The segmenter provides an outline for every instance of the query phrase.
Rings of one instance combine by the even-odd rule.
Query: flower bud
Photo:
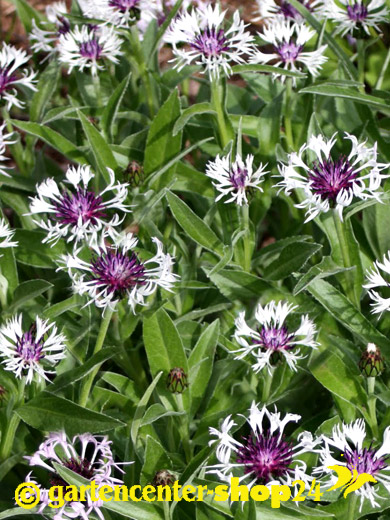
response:
[[[362,354],[361,358],[359,362],[359,367],[362,373],[368,377],[376,377],[380,375],[383,371],[385,366],[384,360],[380,350],[374,343],[368,343],[366,350]]]
[[[159,470],[153,478],[152,485],[156,487],[159,486],[171,486],[176,480],[175,476],[166,470]]]
[[[167,380],[167,388],[173,393],[182,393],[188,386],[188,379],[187,375],[182,368],[178,367],[174,367],[176,368],[171,369],[168,375]]]
[[[128,165],[124,173],[125,180],[129,183],[131,187],[138,187],[143,182],[144,178],[144,171],[143,166],[136,161],[131,161]]]

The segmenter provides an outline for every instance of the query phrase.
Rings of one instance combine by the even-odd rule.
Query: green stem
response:
[[[16,432],[20,421],[20,418],[14,410],[12,410],[10,418],[6,425],[5,430],[2,434],[0,448],[0,460],[2,461],[7,460],[11,453]],[[26,379],[22,378],[19,383],[17,402],[16,403],[16,408],[24,402],[24,396],[25,380]]]
[[[243,238],[244,246],[244,267],[245,271],[250,272],[251,268],[252,252],[250,241],[250,230],[249,207],[245,203],[242,207],[241,223],[242,229],[246,232]]]
[[[358,63],[358,81],[364,85],[360,87],[360,91],[364,93],[365,91],[364,83],[365,81],[365,44],[364,40],[358,39],[357,41]]]
[[[101,107],[102,103],[101,90],[100,80],[98,74],[94,74],[96,75],[92,75],[92,80],[94,88],[94,90],[96,98],[96,103],[97,107]]]
[[[390,48],[389,46],[385,60],[383,63],[381,71],[376,84],[375,87],[376,89],[380,90],[382,87],[383,80],[385,76],[386,72],[390,62]]]
[[[186,415],[180,416],[180,425],[179,430],[184,450],[187,463],[189,463],[192,459],[192,451],[191,447],[189,430],[188,417],[187,413],[185,410],[183,402],[183,398],[181,393],[176,394],[176,399],[178,411],[186,413],[184,414]]]
[[[333,210],[333,217],[336,231],[341,250],[343,261],[344,267],[347,268],[354,267],[350,257],[348,243],[345,231],[344,223],[341,220],[336,210]],[[360,306],[360,302],[355,292],[354,285],[354,273],[351,271],[347,271],[345,274],[345,291],[347,296],[351,302],[355,304],[358,309]]]
[[[26,167],[24,159],[24,150],[22,145],[20,141],[20,137],[18,133],[18,138],[14,144],[9,145],[11,150],[16,151],[12,155],[18,167],[18,168],[22,175],[28,175],[30,173]],[[7,109],[4,106],[3,111],[3,118],[6,123],[7,131],[11,133],[15,132],[10,119],[10,115]]]
[[[112,316],[114,310],[106,309],[103,317],[101,323],[99,331],[93,353],[94,354],[98,353],[102,348]],[[79,402],[80,406],[85,407],[88,401],[89,396],[93,381],[99,370],[100,366],[101,365],[97,365],[85,378],[82,383]]]
[[[358,497],[357,493],[355,492],[354,492],[350,494],[348,509],[348,515],[346,520],[355,520],[355,513]]]
[[[170,503],[169,501],[165,500],[163,502],[164,520],[171,520]]]
[[[285,109],[284,122],[286,138],[289,151],[290,150],[294,150],[294,144],[292,128],[292,79],[287,77],[286,84],[285,105]]]
[[[220,81],[214,78],[215,79],[211,79],[211,102],[214,109],[216,113],[216,119],[218,127],[221,148],[224,149],[234,137],[231,130],[229,127],[225,112],[223,100],[222,87]]]
[[[271,392],[272,381],[273,377],[273,370],[270,374],[266,368],[265,367],[264,371],[263,388],[262,386],[261,402],[263,405],[268,403]]]
[[[155,106],[153,89],[150,81],[150,77],[147,69],[144,55],[139,38],[138,30],[135,25],[131,28],[130,39],[134,54],[138,67],[141,78],[145,88],[146,97],[150,118],[153,119],[156,113]]]
[[[367,380],[368,402],[368,407],[370,422],[370,426],[374,437],[378,439],[379,437],[379,431],[377,422],[376,409],[375,383],[375,377],[368,377]]]

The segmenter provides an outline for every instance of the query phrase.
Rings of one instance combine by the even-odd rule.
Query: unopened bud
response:
[[[152,482],[152,485],[156,487],[159,486],[171,486],[176,480],[175,476],[166,470],[161,470],[156,473],[156,474]]]
[[[362,373],[368,377],[377,377],[383,372],[385,365],[380,349],[373,343],[368,343],[366,350],[362,354],[361,358],[359,362],[359,367]]]
[[[143,166],[136,161],[131,161],[124,172],[124,177],[131,187],[138,187],[143,182],[144,178],[144,171]]]
[[[174,367],[169,373],[167,379],[167,388],[173,393],[182,393],[188,386],[188,379],[187,375],[182,368],[178,367]]]

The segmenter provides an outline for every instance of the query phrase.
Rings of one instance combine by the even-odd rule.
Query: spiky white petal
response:
[[[240,206],[248,204],[248,200],[247,196],[248,190],[253,189],[263,191],[260,185],[264,180],[264,176],[269,172],[265,170],[267,165],[261,164],[256,170],[253,166],[254,159],[253,155],[249,155],[243,160],[238,153],[235,160],[232,163],[231,154],[224,157],[218,155],[214,161],[209,161],[206,167],[206,175],[215,181],[213,185],[220,193],[215,200],[218,201],[225,196],[229,198],[224,203],[234,202]],[[234,180],[236,176],[241,176],[241,180],[239,184]]]
[[[98,70],[104,70],[103,60],[107,60],[112,63],[118,63],[118,57],[123,54],[120,49],[122,44],[122,40],[117,34],[114,28],[106,26],[92,27],[86,25],[80,26],[76,26],[73,30],[61,35],[58,44],[59,60],[68,67],[70,73],[75,67],[82,71],[90,68],[92,75],[96,75]],[[82,50],[82,46],[90,43],[95,41],[101,50],[98,58],[83,55]]]
[[[251,328],[246,322],[245,317],[245,311],[241,312],[235,322],[236,329],[234,337],[241,348],[236,351],[238,354],[235,359],[242,359],[248,355],[252,356],[253,360],[252,369],[256,372],[260,372],[265,367],[270,373],[272,368],[271,357],[277,352],[282,355],[289,366],[292,370],[296,370],[297,361],[307,356],[300,355],[300,349],[296,346],[302,346],[316,349],[318,344],[315,340],[316,328],[313,322],[309,319],[308,315],[302,315],[300,325],[295,331],[288,329],[284,335],[286,342],[281,349],[275,345],[271,348],[266,348],[262,343],[261,330],[267,334],[267,331],[278,331],[283,327],[287,317],[295,311],[297,307],[285,302],[277,302],[272,301],[263,307],[260,303],[257,307],[255,313],[256,325],[256,329]]]
[[[306,223],[321,213],[326,213],[332,208],[328,198],[324,198],[313,190],[313,182],[308,178],[313,168],[314,162],[309,155],[311,151],[316,157],[316,162],[322,165],[325,161],[332,159],[331,152],[336,142],[336,132],[329,140],[320,135],[312,135],[307,143],[302,146],[298,153],[294,152],[288,155],[288,164],[279,164],[279,175],[283,178],[276,186],[290,195],[293,190],[300,190],[303,200],[296,207],[306,209]],[[390,176],[381,172],[390,167],[390,164],[378,162],[377,142],[372,147],[366,146],[366,141],[359,143],[355,137],[346,132],[343,138],[351,142],[351,150],[347,159],[356,177],[350,181],[348,187],[340,190],[335,200],[335,210],[338,214],[340,219],[343,220],[343,210],[347,207],[356,199],[365,200],[374,199],[380,202],[383,194],[380,188],[382,180]]]
[[[218,77],[222,71],[228,76],[231,72],[231,63],[244,63],[244,56],[252,52],[253,47],[252,43],[254,38],[249,32],[245,30],[246,26],[241,19],[236,9],[230,27],[224,31],[224,22],[226,11],[222,12],[217,4],[214,8],[210,4],[205,8],[197,8],[182,14],[173,20],[165,36],[165,42],[172,44],[176,65],[180,71],[186,65],[195,64],[202,65],[212,78]],[[224,50],[207,54],[194,47],[193,43],[207,31],[215,33],[223,30],[225,39]]]
[[[29,60],[27,53],[3,42],[0,52],[0,76],[2,84],[6,86],[0,91],[0,100],[3,99],[6,103],[9,110],[13,105],[22,109],[25,103],[18,99],[18,92],[17,87],[22,85],[30,90],[37,91],[35,86],[36,80],[35,78],[37,73],[25,67],[25,66]],[[7,86],[5,79],[9,79]]]
[[[268,64],[269,62],[278,67],[282,66],[284,69],[296,72],[303,72],[306,70],[314,77],[318,75],[323,64],[327,61],[327,57],[323,55],[327,47],[323,45],[312,51],[305,50],[309,41],[316,35],[316,32],[303,23],[296,23],[284,18],[277,17],[268,24],[264,25],[263,30],[259,35],[262,40],[267,44],[273,46],[273,52],[264,52],[260,49],[256,49],[250,58],[250,63],[261,64]],[[292,53],[283,52],[287,45],[296,50]],[[280,78],[283,83],[286,77],[274,73],[272,77]],[[294,85],[296,84],[295,76],[292,80]]]

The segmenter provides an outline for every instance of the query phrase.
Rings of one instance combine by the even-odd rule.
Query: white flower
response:
[[[95,482],[96,488],[95,496],[98,497],[99,491],[103,486],[111,486],[122,485],[123,481],[113,475],[115,470],[124,473],[119,464],[115,463],[110,442],[107,436],[95,436],[89,433],[77,435],[71,439],[63,432],[49,433],[33,456],[26,456],[30,467],[39,467],[42,475],[42,468],[48,472],[50,486],[63,486],[64,488],[68,485],[57,472],[54,463],[64,468],[71,470],[87,480]],[[25,482],[35,482],[40,489],[40,500],[39,513],[48,514],[54,510],[56,514],[53,519],[58,520],[79,519],[88,520],[95,513],[101,520],[105,519],[100,509],[104,504],[103,499],[93,500],[89,492],[87,492],[85,501],[74,501],[66,502],[61,508],[49,506],[55,501],[49,498],[49,487],[42,487],[31,472],[26,477]]]
[[[6,128],[6,123],[3,123],[0,127],[0,173],[1,175],[10,176],[8,172],[6,171],[2,165],[3,162],[8,160],[7,156],[5,155],[6,151],[6,146],[10,145],[15,143],[17,141],[12,141],[10,138],[12,137],[13,133],[3,133]]]
[[[291,486],[294,480],[303,480],[306,484],[312,479],[307,473],[306,464],[298,458],[301,454],[315,451],[315,447],[319,440],[314,440],[310,432],[304,432],[299,435],[297,440],[285,440],[284,429],[289,422],[297,422],[302,418],[298,415],[288,413],[282,418],[275,406],[275,412],[270,412],[265,406],[260,409],[253,401],[247,420],[250,430],[249,436],[238,441],[231,435],[231,430],[236,424],[229,415],[223,422],[220,431],[215,428],[209,428],[210,434],[217,438],[210,441],[209,446],[217,442],[216,455],[218,463],[208,467],[207,473],[216,474],[220,480],[229,484],[232,477],[237,477],[250,488],[257,483],[269,486],[277,484]]]
[[[303,23],[304,19],[288,0],[281,0],[279,3],[274,0],[256,0],[258,16],[253,20],[257,21],[262,20],[267,22],[272,21],[276,18],[282,18],[294,20],[299,23]],[[321,11],[318,7],[322,5],[322,0],[316,0],[312,1],[308,0],[299,0],[301,4],[305,7],[317,18],[321,15]]]
[[[127,28],[138,21],[148,25],[152,19],[156,17],[157,5],[157,0],[140,0],[81,0],[80,4],[83,11],[84,15],[121,28]]]
[[[111,181],[101,193],[96,193],[87,188],[95,175],[91,172],[90,166],[78,166],[77,168],[69,167],[66,173],[66,181],[74,190],[61,189],[55,180],[51,178],[47,179],[37,186],[37,197],[31,197],[30,210],[32,214],[47,213],[49,218],[34,222],[47,232],[47,237],[42,241],[55,243],[61,238],[67,238],[68,242],[78,243],[85,240],[93,247],[97,243],[98,235],[103,229],[116,227],[123,222],[124,217],[121,218],[118,212],[129,212],[128,206],[124,204],[128,195],[127,184],[116,182],[114,173],[111,169],[107,169]],[[105,200],[110,193],[112,198]],[[110,220],[108,214],[113,214]]]
[[[22,315],[18,315],[13,317],[0,327],[0,356],[3,358],[1,362],[5,365],[5,370],[12,371],[17,378],[25,377],[27,384],[31,383],[35,373],[39,382],[43,379],[50,381],[47,375],[56,373],[46,367],[54,367],[59,361],[65,357],[65,343],[66,339],[62,334],[58,334],[56,325],[46,320],[42,320],[37,316],[32,326],[27,330],[23,329],[22,322]]]
[[[215,160],[208,163],[206,169],[206,175],[216,181],[212,183],[220,193],[216,199],[216,202],[225,196],[230,197],[224,203],[235,202],[239,205],[248,204],[247,193],[251,190],[255,189],[263,191],[260,185],[263,181],[263,178],[267,171],[265,171],[266,166],[260,165],[258,169],[254,171],[253,165],[254,155],[248,155],[244,162],[238,153],[235,162],[231,161],[231,154],[224,157],[217,156]]]
[[[113,63],[118,63],[118,57],[123,53],[119,50],[123,42],[117,35],[114,28],[106,26],[92,27],[84,24],[81,28],[77,26],[72,30],[60,36],[58,44],[59,60],[69,67],[69,74],[75,67],[82,71],[85,69],[91,69],[92,74],[96,75],[98,70],[102,70],[105,67],[100,62],[105,59]]]
[[[58,39],[61,34],[65,34],[70,31],[70,23],[67,18],[67,14],[66,2],[60,1],[47,6],[45,9],[48,22],[42,22],[46,26],[53,26],[48,29],[44,29],[38,26],[35,19],[32,20],[32,25],[33,27],[29,37],[32,44],[31,48],[33,52],[43,52],[51,54],[55,52]]]
[[[115,310],[117,303],[122,299],[126,298],[128,304],[134,313],[137,304],[145,306],[145,298],[154,293],[158,287],[171,291],[178,275],[172,273],[173,259],[170,255],[164,253],[162,243],[156,238],[151,238],[157,248],[157,254],[149,260],[141,261],[138,256],[133,250],[137,245],[138,241],[132,234],[120,235],[111,232],[110,236],[113,241],[113,245],[108,245],[106,240],[107,234],[103,232],[100,247],[96,247],[91,259],[86,261],[79,257],[80,249],[72,255],[62,256],[62,262],[64,266],[59,269],[67,268],[73,283],[74,292],[82,295],[87,294],[89,299],[88,304],[93,303],[99,308]]]
[[[373,198],[380,202],[383,192],[380,191],[381,181],[389,176],[380,172],[385,169],[389,168],[390,164],[378,163],[377,144],[372,147],[366,146],[366,142],[358,143],[356,137],[346,132],[344,139],[351,141],[351,150],[348,156],[340,155],[335,159],[331,157],[331,152],[336,142],[336,132],[329,140],[320,135],[311,137],[308,143],[303,145],[298,153],[289,153],[288,164],[279,164],[279,174],[283,179],[275,186],[285,190],[287,196],[295,189],[302,189],[305,199],[295,206],[299,208],[307,208],[306,217],[306,222],[314,218],[321,212],[328,212],[330,208],[335,208],[341,220],[343,216],[343,209],[351,204],[355,198],[362,200]],[[308,151],[315,154],[317,160],[304,160],[304,156]]]
[[[384,0],[372,0],[367,2],[359,0],[322,0],[322,4],[321,8],[325,17],[333,22],[337,25],[336,33],[356,35],[356,31],[363,31],[370,36],[370,27],[380,31],[378,24],[389,21],[388,19],[389,11]]]
[[[16,87],[23,85],[25,87],[34,91],[37,89],[34,85],[36,73],[24,67],[29,60],[29,58],[25,51],[20,50],[10,45],[3,43],[0,53],[0,99],[5,101],[9,110],[13,105],[22,108],[25,104],[17,98],[18,92]]]
[[[366,445],[366,428],[363,420],[359,419],[351,423],[334,426],[331,436],[322,435],[322,444],[320,448],[320,464],[314,471],[314,473],[327,475],[328,481],[324,484],[331,488],[339,479],[329,466],[337,465],[347,467],[352,473],[356,469],[357,475],[367,473],[384,486],[390,494],[390,467],[387,461],[390,453],[390,427],[386,428],[383,434],[383,444],[378,448],[373,448],[372,444]],[[377,492],[374,483],[368,482],[355,491],[360,497],[360,512],[365,500],[369,500],[372,508],[379,507],[377,499],[381,498]]]
[[[6,222],[4,218],[0,218],[0,248],[17,247],[19,242],[13,241],[13,239],[15,232],[14,230],[10,228],[9,224]]]
[[[291,370],[297,370],[296,365],[298,360],[305,358],[300,353],[299,345],[312,348],[316,348],[318,344],[314,339],[316,332],[316,327],[307,315],[302,316],[299,328],[295,330],[289,329],[286,324],[287,317],[294,312],[297,307],[285,302],[276,303],[272,301],[263,307],[260,303],[256,308],[255,317],[257,324],[256,330],[248,326],[245,320],[245,311],[241,312],[235,322],[236,330],[234,336],[241,347],[238,351],[240,355],[235,358],[239,360],[250,354],[254,359],[253,370],[257,373],[266,367],[270,373],[275,357],[284,357]]]
[[[250,59],[250,63],[261,64],[267,64],[272,61],[275,66],[281,66],[287,70],[302,72],[302,65],[307,69],[312,76],[317,76],[323,64],[328,60],[323,54],[328,46],[322,45],[318,49],[311,51],[305,50],[307,43],[316,35],[315,31],[311,29],[306,25],[293,22],[279,17],[274,19],[271,23],[264,26],[263,32],[258,34],[265,42],[273,47],[272,52],[263,52],[256,48]],[[274,73],[273,77],[280,77],[283,83],[285,77]],[[294,86],[296,83],[295,77],[293,78]]]
[[[379,313],[381,314],[385,311],[390,310],[390,297],[383,297],[374,289],[382,287],[386,288],[390,288],[390,283],[386,281],[382,273],[389,275],[390,273],[390,250],[383,257],[383,261],[376,260],[370,270],[366,272],[368,282],[362,287],[369,289],[368,294],[373,301],[372,306],[373,307],[372,311],[374,314]]]
[[[253,36],[245,30],[246,25],[240,19],[238,11],[234,13],[232,22],[229,28],[224,29],[224,20],[226,11],[222,12],[218,6],[214,8],[210,5],[202,9],[194,9],[190,12],[183,13],[172,22],[165,36],[165,41],[172,44],[176,65],[180,71],[185,66],[195,63],[203,66],[209,73],[211,77],[219,77],[221,70],[228,76],[231,72],[231,62],[244,63],[244,56],[252,51]]]

